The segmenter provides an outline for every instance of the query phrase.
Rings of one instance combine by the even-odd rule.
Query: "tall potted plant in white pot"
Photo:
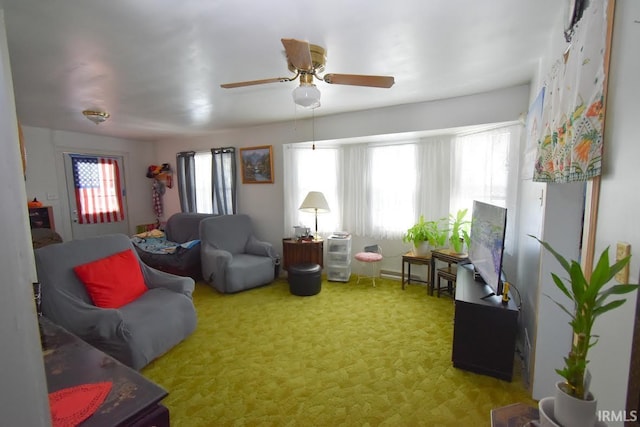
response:
[[[466,220],[468,209],[459,209],[455,215],[449,213],[449,228],[450,234],[449,239],[450,247],[453,253],[458,254],[463,253],[465,243],[469,247],[470,240],[469,229],[471,221]]]
[[[611,299],[616,296],[629,293],[638,289],[638,284],[616,284],[605,287],[630,261],[630,255],[610,265],[609,260],[609,247],[603,251],[588,280],[580,264],[574,260],[568,261],[548,244],[533,236],[537,241],[555,257],[569,277],[561,279],[557,274],[551,273],[555,285],[571,302],[573,306],[567,306],[552,299],[552,301],[570,317],[570,324],[573,332],[568,354],[564,359],[564,368],[555,370],[564,380],[557,383],[554,405],[554,418],[562,427],[593,427],[597,420],[596,412],[597,400],[588,390],[589,382],[587,376],[588,352],[597,342],[597,337],[591,333],[595,321],[599,316],[623,305],[626,299]]]

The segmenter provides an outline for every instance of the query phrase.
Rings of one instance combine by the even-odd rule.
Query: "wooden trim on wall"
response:
[[[595,250],[597,226],[598,209],[601,181],[601,177],[597,176],[587,183],[585,205],[585,213],[583,231],[581,263],[588,280],[593,269]],[[604,100],[603,105],[603,135],[606,135],[606,110],[608,86],[608,77],[610,66],[610,59],[615,7],[616,0],[608,0],[607,9],[607,28],[603,64],[604,72],[603,95]],[[603,158],[606,150],[606,138],[603,143]]]

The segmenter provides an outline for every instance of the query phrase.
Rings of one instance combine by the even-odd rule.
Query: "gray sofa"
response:
[[[191,248],[178,247],[174,253],[159,254],[155,253],[147,252],[136,246],[139,256],[144,263],[156,269],[173,274],[190,277],[197,281],[201,279],[201,258],[200,254],[201,248],[200,243]],[[186,213],[176,213],[169,218],[164,230],[167,241],[181,243],[200,239],[199,232],[199,224],[202,219],[213,217],[213,214]]]
[[[192,300],[192,294],[195,284],[192,278],[173,275],[151,268],[140,261],[128,236],[121,234],[110,235],[70,241],[40,248],[34,251],[38,277],[42,290],[42,313],[50,320],[134,369],[140,369],[190,335],[196,328],[196,314]],[[84,285],[73,270],[75,266],[88,263],[128,249],[132,250],[138,260],[148,290],[134,301],[117,309],[105,309],[94,306]]]
[[[238,215],[224,215],[205,219],[200,222],[201,256],[202,272],[204,280],[220,292],[225,293],[233,293],[253,288],[271,283],[277,274],[280,258],[270,243],[258,240],[254,235],[252,221],[248,215],[236,214]]]

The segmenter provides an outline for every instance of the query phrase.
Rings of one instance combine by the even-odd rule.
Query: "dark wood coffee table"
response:
[[[49,393],[70,387],[99,382],[111,381],[113,385],[110,392],[96,412],[83,422],[81,426],[156,426],[160,427],[169,426],[169,411],[159,403],[168,393],[160,387],[145,378],[141,374],[87,343],[41,315],[39,319],[41,340],[48,388]]]

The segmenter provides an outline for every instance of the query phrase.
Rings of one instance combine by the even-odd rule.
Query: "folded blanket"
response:
[[[163,231],[156,229],[152,229],[154,230],[147,231],[137,234],[133,235],[136,237],[143,238],[150,238],[148,237],[155,238],[161,238],[165,236],[165,234]]]
[[[173,254],[180,248],[189,249],[199,244],[201,240],[193,240],[182,243],[171,242],[166,240],[166,237],[151,237],[143,238],[135,236],[131,238],[132,243],[142,250],[146,252],[157,254]]]

